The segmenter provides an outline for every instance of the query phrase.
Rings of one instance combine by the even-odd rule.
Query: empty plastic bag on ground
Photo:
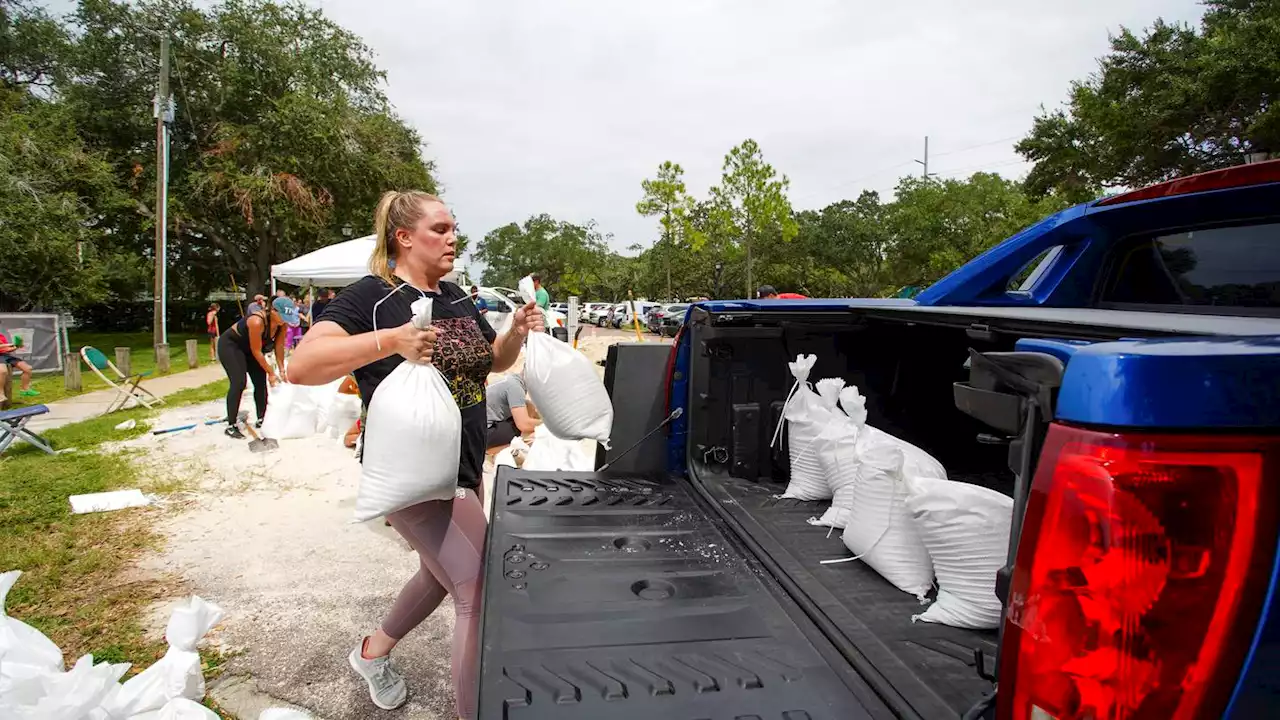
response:
[[[461,421],[460,412],[443,375],[433,365],[406,361],[399,364],[378,386],[368,403],[362,454],[362,475],[357,496],[354,518],[356,522],[367,521],[421,502],[451,499],[456,491],[461,439]],[[424,330],[431,324],[431,299],[424,297],[412,302],[414,326]]]
[[[902,477],[903,453],[898,447],[881,445],[861,453],[854,497],[842,538],[853,558],[823,561],[824,564],[861,560],[898,588],[914,595],[923,601],[933,583],[934,574],[930,557],[919,535],[906,503],[908,488]]]
[[[319,410],[311,387],[282,382],[270,389],[267,411],[262,423],[261,434],[265,437],[276,439],[285,439],[309,437],[314,434]]]
[[[134,719],[135,715],[162,710],[172,700],[181,698],[193,701],[203,700],[205,693],[205,683],[197,647],[199,642],[222,618],[224,613],[220,607],[197,596],[191,596],[172,611],[164,636],[170,647],[162,658],[121,685],[118,692],[112,694],[103,705],[108,717]]]
[[[93,663],[92,655],[84,655],[67,672],[57,671],[39,673],[12,680],[0,692],[0,718],[7,720],[79,720],[101,717],[96,710],[107,696],[118,688],[119,680],[128,669],[129,664]]]
[[[594,458],[581,447],[581,441],[566,440],[555,436],[545,425],[540,425],[535,429],[533,441],[521,466],[524,470],[549,471],[570,471],[589,472],[594,469]]]
[[[6,688],[12,682],[52,673],[61,673],[65,667],[61,650],[41,632],[21,621],[8,616],[4,611],[7,594],[21,576],[21,571],[10,571],[0,574],[0,697],[4,697]]]
[[[827,439],[821,436],[831,416],[829,405],[809,384],[808,377],[817,359],[815,355],[801,355],[787,365],[795,381],[786,401],[771,446],[776,446],[782,437],[783,422],[786,424],[786,440],[790,463],[790,480],[782,497],[811,501],[830,499],[831,493],[819,456]]]
[[[526,387],[544,423],[557,437],[567,440],[593,439],[608,446],[613,422],[613,408],[611,400],[593,363],[583,354],[567,343],[559,341],[545,333],[530,333],[526,341],[523,373]],[[527,302],[533,301],[534,293],[531,279],[527,277],[520,281],[520,290]]]
[[[946,480],[921,479],[910,482],[910,494],[906,501],[919,535],[930,555],[938,584],[937,600],[914,619],[971,629],[993,629],[998,627],[1002,617],[1002,603],[995,593],[996,572],[1005,564],[1010,536],[1013,507],[1013,499],[989,488]]]

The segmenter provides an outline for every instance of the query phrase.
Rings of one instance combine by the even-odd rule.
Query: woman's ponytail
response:
[[[424,214],[423,206],[427,202],[441,202],[437,196],[420,191],[393,191],[384,192],[377,205],[374,216],[375,246],[369,262],[370,272],[392,285],[397,284],[393,271],[393,262],[398,252],[398,247],[394,236],[397,229],[412,228]]]

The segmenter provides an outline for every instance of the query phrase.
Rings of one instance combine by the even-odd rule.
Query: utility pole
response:
[[[929,140],[928,136],[925,136],[924,141],[924,151],[923,160],[918,159],[914,161],[923,166],[923,176],[926,180],[932,176],[929,172]]]
[[[155,223],[154,309],[153,320],[153,344],[160,345],[168,343],[165,314],[166,272],[168,150],[168,123],[171,119],[171,107],[169,85],[169,38],[164,34],[161,38],[159,80],[154,109],[156,120],[156,197],[154,217]]]

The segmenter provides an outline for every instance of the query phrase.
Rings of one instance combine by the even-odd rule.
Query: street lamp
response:
[[[714,294],[714,299],[720,299],[721,283],[721,278],[724,267],[724,263],[721,261],[717,261],[714,266],[715,275],[714,276],[714,283],[715,287]]]

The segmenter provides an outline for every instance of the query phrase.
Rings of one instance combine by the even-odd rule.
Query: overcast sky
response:
[[[447,200],[474,243],[490,229],[541,212],[575,223],[595,219],[620,250],[635,242],[650,244],[657,235],[656,221],[635,214],[641,183],[664,159],[682,163],[691,191],[701,197],[719,178],[723,155],[746,137],[759,141],[767,161],[790,178],[795,208],[816,208],[867,189],[889,192],[900,175],[918,172],[925,134],[930,137],[931,170],[946,178],[988,169],[1016,178],[1027,170],[1012,149],[1042,103],[1053,108],[1066,97],[1069,82],[1093,72],[1111,29],[1148,26],[1156,17],[1194,22],[1202,11],[1192,0],[903,0],[883,3],[852,0],[643,0],[541,0],[479,2],[426,0],[313,0],[338,22],[364,37],[388,75],[388,93],[396,108],[425,137]]]

